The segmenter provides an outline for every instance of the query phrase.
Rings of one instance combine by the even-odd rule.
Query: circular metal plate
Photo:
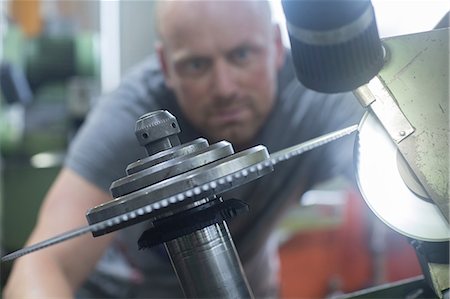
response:
[[[110,190],[114,198],[120,197],[163,180],[183,173],[233,154],[234,152],[232,145],[226,141],[220,141],[208,147],[200,149],[194,152],[165,161],[113,182],[110,188]]]
[[[251,148],[181,174],[164,180],[126,195],[117,198],[109,202],[90,209],[86,215],[90,224],[96,223],[129,213],[136,210],[137,214],[131,219],[110,224],[104,231],[108,232],[136,223],[145,219],[154,218],[174,208],[178,208],[183,205],[225,192],[256,179],[271,172],[273,167],[269,160],[267,149],[263,146],[256,146]],[[97,235],[104,234],[100,230]]]
[[[202,138],[198,138],[188,143],[179,145],[157,153],[150,156],[129,164],[126,170],[127,174],[130,175],[168,160],[193,153],[210,146],[206,139]]]
[[[419,240],[436,242],[450,240],[450,227],[436,205],[421,199],[406,186],[398,170],[397,147],[377,119],[369,113],[366,113],[361,121],[355,145],[355,163],[357,180],[361,192],[365,200],[376,215],[389,226],[403,235]]]

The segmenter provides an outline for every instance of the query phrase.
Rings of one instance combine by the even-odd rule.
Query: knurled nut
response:
[[[140,117],[136,123],[135,129],[135,133],[138,140],[141,145],[144,146],[150,143],[169,136],[177,134],[180,132],[180,128],[176,119],[171,113],[165,110],[158,110],[145,114]]]

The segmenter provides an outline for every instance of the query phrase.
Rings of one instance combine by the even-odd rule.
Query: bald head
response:
[[[184,24],[195,22],[200,19],[208,19],[213,23],[218,20],[217,17],[225,17],[232,16],[236,14],[241,14],[245,17],[251,19],[258,19],[261,25],[271,26],[272,22],[271,8],[268,0],[242,0],[238,1],[220,0],[196,0],[176,1],[160,0],[155,2],[155,23],[156,31],[160,39],[164,40],[168,33],[168,28],[177,25],[182,28]]]

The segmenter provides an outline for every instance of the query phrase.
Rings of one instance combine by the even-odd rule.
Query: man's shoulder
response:
[[[136,119],[141,115],[150,111],[161,109],[166,109],[167,102],[172,102],[173,94],[167,87],[165,83],[165,79],[156,56],[151,55],[129,69],[123,76],[118,86],[112,91],[104,94],[98,102],[94,115],[100,114],[129,115]]]
[[[143,88],[143,91],[150,92],[154,92],[160,90],[165,90],[165,83],[164,76],[157,58],[156,55],[150,55],[127,71],[124,76],[119,87],[119,88]]]

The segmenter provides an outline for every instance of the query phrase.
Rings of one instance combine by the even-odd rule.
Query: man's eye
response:
[[[230,53],[230,60],[236,63],[241,64],[245,63],[249,61],[251,57],[251,50],[248,48],[239,48]]]
[[[194,59],[196,60],[189,61],[186,66],[188,68],[194,70],[200,70],[206,67],[206,61],[201,59]]]
[[[187,75],[191,76],[200,75],[208,69],[209,63],[207,59],[195,58],[197,59],[190,59],[180,64],[179,71],[180,71],[182,75]]]

